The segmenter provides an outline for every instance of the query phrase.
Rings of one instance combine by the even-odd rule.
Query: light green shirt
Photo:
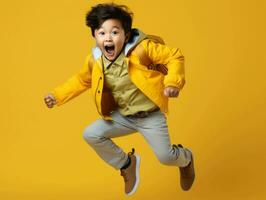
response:
[[[128,66],[125,60],[125,56],[122,52],[117,59],[113,62],[110,61],[103,56],[102,57],[104,68],[105,84],[112,92],[114,98],[118,105],[118,109],[121,114],[125,116],[134,114],[140,111],[148,111],[153,110],[158,106],[154,103],[137,88],[132,82],[128,74]]]

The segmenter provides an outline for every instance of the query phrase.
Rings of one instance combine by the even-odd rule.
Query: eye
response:
[[[116,35],[120,32],[117,31],[112,31],[112,35]]]
[[[99,34],[97,35],[103,36],[105,33],[103,31],[101,31],[97,33]]]

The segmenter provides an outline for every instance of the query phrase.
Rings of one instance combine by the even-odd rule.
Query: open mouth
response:
[[[113,44],[109,44],[104,46],[105,52],[106,52],[108,57],[110,57],[114,56],[115,52],[115,46]]]

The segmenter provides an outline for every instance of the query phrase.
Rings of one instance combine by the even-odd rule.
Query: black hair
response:
[[[93,37],[94,37],[94,33],[96,29],[100,28],[103,22],[109,19],[116,19],[120,21],[124,30],[126,34],[130,32],[132,27],[132,23],[133,13],[129,10],[127,6],[123,5],[119,5],[112,3],[107,3],[103,4],[99,4],[91,8],[91,9],[86,15],[86,25],[91,28],[91,32]]]

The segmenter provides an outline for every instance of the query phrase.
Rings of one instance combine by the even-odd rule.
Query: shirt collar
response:
[[[113,64],[120,66],[121,66],[123,65],[125,56],[123,50],[118,57],[113,61],[109,61],[104,55],[102,55],[104,68],[106,69],[108,68]]]

